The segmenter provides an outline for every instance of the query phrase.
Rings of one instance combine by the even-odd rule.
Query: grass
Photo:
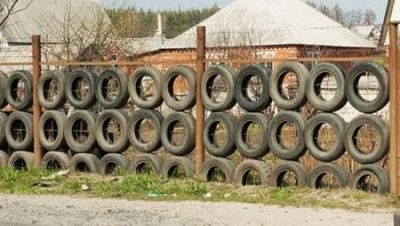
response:
[[[382,209],[390,211],[395,208],[399,208],[400,204],[399,199],[390,195],[380,195],[368,193],[360,191],[340,190],[315,190],[308,188],[298,188],[294,187],[286,188],[260,187],[234,187],[236,186],[217,183],[206,183],[202,181],[193,179],[164,179],[154,175],[145,174],[137,175],[133,175],[125,170],[118,170],[119,177],[115,177],[83,174],[79,175],[73,173],[60,177],[55,177],[50,187],[36,186],[37,183],[45,180],[41,179],[55,173],[38,169],[30,169],[26,171],[17,171],[9,169],[0,169],[0,193],[19,194],[39,194],[70,195],[88,197],[113,198],[122,198],[132,200],[161,200],[176,201],[189,200],[239,202],[267,204],[271,204],[283,206],[291,206],[337,208],[349,209],[358,211],[376,209]],[[87,191],[82,191],[82,185],[87,185],[90,189]]]

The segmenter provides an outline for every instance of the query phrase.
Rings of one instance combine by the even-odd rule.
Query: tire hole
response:
[[[254,74],[248,74],[243,80],[242,93],[243,97],[244,97],[249,101],[255,102],[259,100],[260,99],[263,92],[263,85],[261,80],[259,76]]]
[[[170,78],[170,79],[168,82],[168,92],[169,96],[173,98],[176,101],[181,101],[185,99],[189,94],[190,91],[191,93],[191,90],[189,90],[189,83],[186,77],[186,76],[179,74],[176,75]]]
[[[90,88],[90,84],[88,80],[83,77],[78,77],[74,79],[72,83],[72,95],[76,100],[83,101],[87,99],[89,95]]]
[[[291,100],[297,97],[298,96],[299,88],[299,82],[298,77],[294,72],[290,71],[286,71],[279,76],[278,85],[278,90],[281,97],[282,98],[286,100]]]
[[[336,176],[329,172],[324,172],[320,174],[319,174],[315,182],[315,187],[318,189],[336,189],[340,188],[340,185],[338,180]]]
[[[297,144],[300,138],[299,137],[298,130],[295,123],[287,121],[285,121],[280,124],[279,125],[277,129],[277,140],[278,142],[284,149],[289,150],[293,149]]]
[[[150,101],[155,98],[156,94],[154,81],[151,76],[144,74],[140,76],[139,77],[136,82],[135,87],[136,92],[137,96],[146,101]]]
[[[121,89],[119,81],[115,76],[110,75],[106,77],[105,77],[102,82],[101,85],[102,97],[103,95],[104,99],[111,102],[118,98]]]
[[[217,167],[211,167],[207,173],[207,181],[212,182],[222,182],[222,183],[226,182],[227,178],[226,174],[225,173],[221,168]]]
[[[224,76],[217,74],[215,74],[210,76],[206,83],[206,91],[209,98],[215,103],[222,103],[227,97],[228,93],[228,89],[227,82]]]
[[[331,124],[324,122],[315,126],[313,130],[313,141],[314,143],[318,148],[319,149],[324,152],[329,152],[334,151],[334,149],[338,140],[337,133],[337,132],[334,127]]]
[[[363,72],[359,74],[358,74],[354,82],[354,87],[356,95],[360,98],[365,101],[374,101],[378,96],[379,90],[380,92],[379,82],[376,76],[376,75],[373,74],[369,72]]]
[[[169,179],[170,178],[179,178],[181,179],[186,178],[186,174],[184,168],[180,165],[174,165],[169,168],[167,174]]]
[[[329,101],[333,100],[336,94],[338,85],[335,77],[333,74],[325,72],[318,75],[315,81],[314,87],[314,91],[321,100],[325,101]]]
[[[254,169],[247,169],[243,175],[242,180],[242,185],[245,186],[257,186],[262,184],[261,178],[259,174],[259,172]]]
[[[278,175],[277,180],[277,186],[280,187],[285,187],[298,186],[298,182],[296,174],[290,170],[285,170]]]

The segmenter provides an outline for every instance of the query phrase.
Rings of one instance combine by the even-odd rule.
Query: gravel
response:
[[[393,216],[390,210],[377,210],[369,212],[361,213],[338,209],[320,209],[285,207],[259,205],[257,204],[227,203],[223,202],[217,203],[193,201],[174,202],[131,201],[116,199],[94,199],[60,196],[34,196],[0,195],[0,225],[41,225],[45,226],[62,225],[168,225],[174,226],[185,225],[237,225],[300,226],[304,225],[311,226],[345,226],[377,226],[393,226]]]

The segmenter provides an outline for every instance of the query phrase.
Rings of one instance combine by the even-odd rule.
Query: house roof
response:
[[[165,43],[162,49],[169,49],[192,48],[196,47],[196,26],[205,26],[207,35],[207,47],[214,47],[259,46],[296,45],[326,46],[339,47],[372,48],[375,47],[371,42],[357,35],[337,22],[329,18],[305,3],[298,0],[237,0],[235,1],[212,16],[173,39]]]
[[[76,34],[84,31],[78,30],[84,27],[95,29],[96,24],[100,24],[107,25],[112,23],[98,1],[90,0],[19,0],[16,9],[25,9],[10,16],[2,30],[3,35],[9,43],[31,43],[31,35],[42,35],[42,41],[49,43],[60,43],[65,35],[68,27],[70,32]]]

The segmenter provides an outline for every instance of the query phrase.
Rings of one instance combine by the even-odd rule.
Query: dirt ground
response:
[[[231,203],[214,203],[193,201],[175,202],[133,201],[111,199],[92,199],[62,196],[27,196],[7,195],[1,194],[0,199],[0,225],[41,225],[45,226],[62,225],[169,225],[173,226],[186,225],[234,225],[297,226],[305,225],[310,226],[344,226],[377,226],[393,226],[393,216],[390,210],[378,210],[360,213],[336,209],[320,209],[285,207],[257,205],[253,204]]]

